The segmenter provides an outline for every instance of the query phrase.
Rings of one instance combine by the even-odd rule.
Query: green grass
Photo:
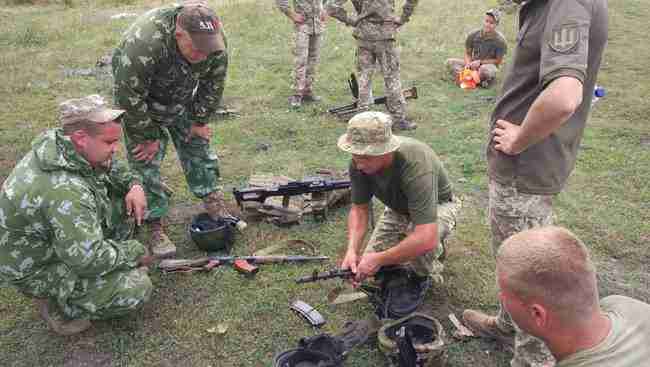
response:
[[[363,301],[334,308],[326,304],[326,294],[337,282],[298,286],[291,280],[319,266],[265,266],[254,279],[247,279],[225,267],[208,274],[170,276],[152,273],[155,289],[151,302],[142,311],[125,319],[95,323],[95,327],[79,336],[64,338],[53,336],[38,317],[30,301],[8,287],[0,288],[0,360],[7,366],[58,366],[72,363],[85,354],[109,358],[114,366],[268,366],[275,353],[296,345],[298,338],[317,333],[287,308],[291,301],[299,298],[315,306],[328,320],[322,331],[335,332],[347,320],[365,317],[372,311]],[[642,61],[650,58],[643,22],[650,14],[643,1],[611,0],[610,5],[610,37],[599,79],[608,95],[598,102],[590,119],[574,173],[565,191],[555,199],[557,222],[573,230],[590,246],[599,264],[602,294],[623,293],[650,302],[648,267],[650,234],[650,129],[647,125],[649,84],[642,79],[645,71]],[[212,0],[226,27],[231,61],[225,95],[227,103],[242,110],[240,119],[216,121],[214,143],[220,157],[225,188],[242,185],[251,174],[265,172],[300,177],[322,167],[345,170],[349,157],[337,150],[335,143],[346,125],[323,112],[327,106],[350,103],[346,80],[354,65],[354,45],[350,30],[332,20],[325,36],[317,91],[326,100],[322,106],[307,106],[294,113],[287,108],[291,66],[291,25],[269,2]],[[420,128],[409,134],[431,145],[444,162],[464,203],[461,220],[449,246],[445,285],[432,291],[426,303],[451,334],[448,312],[459,314],[466,307],[495,310],[494,268],[485,213],[487,202],[484,150],[487,121],[496,97],[496,89],[465,92],[445,81],[444,59],[461,55],[465,34],[481,24],[481,10],[493,6],[495,1],[471,0],[453,1],[421,0],[411,21],[401,32],[403,87],[417,86],[420,97],[407,108]],[[29,150],[29,143],[41,130],[55,126],[56,105],[64,99],[95,93],[110,95],[106,83],[93,77],[65,77],[64,68],[91,68],[100,56],[109,53],[133,18],[111,20],[111,14],[142,11],[165,3],[160,1],[58,1],[45,5],[22,5],[29,1],[11,1],[0,10],[5,20],[0,26],[0,67],[2,71],[0,90],[0,181],[8,175],[16,161]],[[345,208],[332,211],[326,223],[316,223],[308,217],[302,225],[285,229],[262,223],[250,225],[246,233],[238,237],[234,252],[241,255],[294,238],[312,242],[319,253],[337,259],[346,243]],[[506,366],[509,356],[489,343],[474,341],[450,344],[450,366]],[[172,150],[162,172],[175,191],[174,204],[193,203]],[[374,346],[365,346],[349,354],[347,366],[382,366],[382,357]],[[171,233],[179,248],[179,257],[200,256],[178,224]],[[514,15],[505,16],[500,28],[514,45]],[[207,331],[217,325],[227,325],[225,336]],[[381,78],[375,78],[375,95],[384,94]],[[271,146],[266,152],[255,149],[261,142]]]

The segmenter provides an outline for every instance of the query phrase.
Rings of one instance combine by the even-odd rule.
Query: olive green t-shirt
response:
[[[600,343],[592,348],[578,352],[559,362],[556,367],[638,367],[650,365],[650,305],[640,301],[624,296],[610,296],[601,300],[601,307],[610,319],[612,327],[607,337]]]
[[[507,52],[507,44],[504,36],[500,32],[496,31],[488,34],[484,33],[482,29],[477,30],[472,32],[467,36],[465,44],[466,49],[471,56],[472,61],[473,60],[498,59],[504,56]]]
[[[574,167],[578,150],[590,109],[593,92],[608,34],[608,15],[607,0],[529,0],[522,5],[519,17],[519,30],[515,49],[504,78],[503,87],[490,120],[487,149],[488,173],[491,178],[504,185],[514,185],[520,192],[534,194],[555,194],[561,191]],[[496,120],[502,119],[520,126],[534,102],[548,84],[560,77],[574,77],[583,83],[582,103],[568,120],[549,136],[516,155],[507,155],[495,149],[492,132]]]
[[[352,203],[357,204],[367,204],[374,195],[388,207],[401,214],[408,215],[415,225],[433,223],[437,221],[437,204],[452,200],[452,188],[446,172],[440,160],[430,147],[414,139],[400,136],[400,146],[394,154],[394,159],[392,165],[384,171],[371,175],[367,175],[356,169],[352,160],[349,169],[352,186]]]

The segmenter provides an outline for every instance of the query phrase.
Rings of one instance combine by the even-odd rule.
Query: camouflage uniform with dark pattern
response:
[[[148,276],[136,269],[136,260],[146,253],[144,246],[135,240],[128,240],[133,228],[126,221],[124,198],[131,184],[139,180],[124,167],[113,162],[110,171],[95,170],[75,150],[69,138],[63,135],[59,128],[44,133],[34,141],[32,150],[16,166],[4,183],[0,195],[0,278],[28,296],[52,299],[69,319],[105,319],[123,315],[138,308],[149,299],[153,287]]]
[[[121,43],[114,53],[112,63],[115,81],[114,96],[116,104],[126,110],[123,121],[128,158],[131,167],[143,175],[149,210],[148,219],[155,219],[165,216],[169,208],[169,195],[161,185],[160,166],[165,156],[170,139],[175,147],[191,192],[201,198],[219,189],[219,171],[217,154],[209,147],[209,142],[197,137],[190,137],[189,132],[192,124],[205,124],[220,106],[224,87],[228,62],[227,52],[215,52],[202,62],[191,64],[186,61],[178,50],[175,36],[176,18],[183,6],[174,6],[154,9],[140,16],[125,33]],[[150,140],[159,140],[160,148],[154,159],[149,163],[135,160],[131,152],[136,145]]]
[[[357,41],[357,77],[359,88],[359,104],[361,108],[370,106],[372,99],[372,90],[371,81],[374,70],[378,67],[384,77],[385,91],[387,99],[386,106],[394,121],[403,121],[406,117],[406,102],[402,94],[400,75],[400,60],[396,37],[398,27],[408,22],[417,4],[417,0],[406,0],[400,17],[395,16],[395,0],[352,0],[357,16],[349,16],[343,6],[347,0],[333,0],[328,5],[328,14],[347,25],[355,27],[353,35]],[[395,20],[399,21],[398,25]]]
[[[294,59],[293,82],[292,87],[294,90],[295,95],[312,95],[312,89],[316,74],[317,68],[320,58],[320,52],[322,37],[326,26],[319,16],[324,12],[323,0],[293,0],[293,8],[296,13],[304,16],[305,20],[302,24],[295,24],[295,38]],[[289,0],[276,0],[276,4],[279,10],[286,14],[289,8]]]

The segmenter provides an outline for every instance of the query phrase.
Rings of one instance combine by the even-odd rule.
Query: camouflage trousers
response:
[[[166,154],[170,138],[175,148],[190,190],[196,197],[202,198],[215,191],[220,191],[218,158],[215,152],[210,148],[209,141],[196,136],[190,137],[191,123],[182,117],[178,124],[162,128],[159,151],[151,162],[136,161],[131,151],[138,145],[125,134],[125,144],[127,148],[127,157],[131,168],[140,174],[143,178],[143,182],[148,204],[147,218],[150,220],[165,217],[168,211],[171,193],[167,191],[162,183],[160,168]]]
[[[372,77],[376,67],[380,70],[384,78],[384,89],[387,100],[386,105],[388,111],[392,117],[394,122],[400,121],[406,119],[406,102],[402,93],[402,89],[400,77],[400,62],[399,49],[395,40],[369,41],[357,40],[358,44],[357,53],[357,79],[359,87],[359,107],[362,108],[370,106],[373,98],[372,93]]]
[[[11,282],[20,292],[30,297],[46,298],[56,305],[59,310],[51,310],[56,317],[63,317],[69,319],[86,319],[93,320],[117,318],[130,313],[138,309],[149,300],[153,287],[150,279],[147,274],[136,269],[119,269],[93,277],[86,277],[74,274],[70,277],[71,270],[67,265],[61,262],[51,264],[43,269],[36,275],[20,281]],[[130,239],[133,233],[133,220],[126,219],[124,200],[113,200],[112,214],[114,218],[120,218],[120,221],[113,221],[116,225],[105,234],[107,239],[114,240],[116,245],[129,246],[127,253],[144,255],[145,251],[143,245],[136,241]]]
[[[490,81],[495,79],[497,74],[498,68],[495,64],[484,64],[479,67],[479,76],[482,81]],[[447,69],[455,80],[458,78],[458,74],[464,69],[465,65],[464,59],[449,58],[446,62]]]
[[[302,29],[307,26],[297,26],[295,33],[294,64],[293,76],[293,82],[292,86],[295,95],[312,95],[312,87],[315,80],[318,65],[320,58],[320,52],[322,37],[321,33],[315,34]]]
[[[437,248],[433,251],[425,254],[411,261],[408,265],[415,271],[418,276],[431,276],[439,278],[444,268],[440,258],[444,251],[445,241],[455,227],[459,210],[461,206],[461,201],[456,197],[452,201],[437,204],[437,215],[438,233],[439,239]],[[414,230],[414,225],[410,220],[409,216],[398,213],[387,207],[386,207],[375,227],[364,253],[382,251],[397,245]]]
[[[502,242],[512,235],[527,229],[551,225],[553,221],[552,195],[540,195],[521,193],[512,185],[504,185],[490,179],[489,186],[489,198],[488,213],[491,230],[493,255],[496,255]],[[497,318],[497,323],[500,329],[507,331],[515,330],[515,351],[511,366],[516,367],[532,366],[531,367],[553,366],[555,361],[548,348],[541,340],[524,332],[516,326],[500,302]]]

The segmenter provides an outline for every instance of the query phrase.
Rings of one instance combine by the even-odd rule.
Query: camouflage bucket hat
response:
[[[109,108],[103,98],[98,95],[90,95],[82,98],[70,99],[59,104],[59,121],[62,126],[73,123],[88,121],[98,123],[102,123],[116,120],[126,111],[122,110]]]
[[[414,364],[407,364],[419,367],[441,367],[446,365],[447,359],[447,347],[445,343],[446,334],[442,326],[438,320],[430,316],[419,313],[415,313],[397,320],[390,321],[384,324],[378,333],[378,344],[379,348],[387,358],[390,365],[396,367],[401,365],[400,363],[409,357],[407,352],[401,350],[405,336],[400,333],[408,334],[410,353],[411,362],[415,360]]]
[[[338,147],[342,150],[349,153],[360,155],[379,156],[397,150],[400,144],[398,137],[393,135],[391,130],[392,122],[390,116],[381,112],[370,111],[357,114],[351,118],[348,124],[347,132],[338,139]]]
[[[192,41],[194,47],[205,54],[211,54],[217,51],[223,51],[226,49],[222,31],[222,24],[214,11],[201,2],[194,2],[182,9],[178,16],[178,20],[181,27],[188,32]]]

